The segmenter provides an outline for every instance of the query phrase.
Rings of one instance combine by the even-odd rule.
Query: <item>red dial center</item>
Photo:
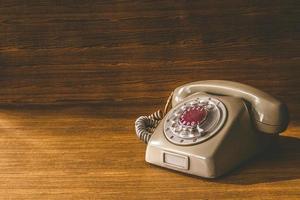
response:
[[[198,125],[204,121],[207,115],[207,112],[204,106],[197,106],[193,107],[190,107],[185,110],[180,117],[180,123],[184,125],[193,126]]]

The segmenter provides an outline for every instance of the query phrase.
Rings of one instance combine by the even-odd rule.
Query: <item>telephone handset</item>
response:
[[[263,149],[267,140],[266,134],[278,134],[282,132],[287,128],[288,122],[288,111],[286,105],[268,94],[262,91],[247,85],[235,82],[220,80],[209,80],[189,83],[176,88],[168,100],[164,112],[159,111],[149,116],[141,116],[136,120],[135,125],[137,136],[147,144],[146,157],[146,161],[150,163],[186,173],[209,178],[221,176]],[[167,112],[168,107],[171,102],[172,108]]]

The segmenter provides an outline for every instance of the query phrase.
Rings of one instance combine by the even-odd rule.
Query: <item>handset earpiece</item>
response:
[[[250,103],[251,107],[251,114],[255,124],[258,130],[263,132],[270,133],[274,134],[283,132],[287,128],[288,122],[288,111],[286,105],[277,99],[266,93],[260,90],[250,86],[236,82],[220,80],[209,80],[207,81],[198,81],[183,85],[175,89],[172,100],[172,105],[173,107],[184,100],[187,97],[197,92],[204,92],[212,94],[232,96],[241,98]]]

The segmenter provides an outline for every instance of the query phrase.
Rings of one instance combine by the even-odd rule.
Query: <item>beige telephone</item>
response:
[[[182,172],[199,176],[210,178],[214,178],[224,174],[263,149],[265,145],[265,135],[270,134],[278,134],[282,132],[287,128],[288,122],[288,114],[287,107],[283,103],[266,93],[250,86],[235,82],[218,80],[203,81],[193,82],[176,88],[168,102],[172,102],[172,109],[167,113],[168,104],[163,115],[161,110],[149,116],[142,116],[137,119],[135,123],[136,132],[139,138],[148,144],[146,152],[146,161],[150,163]]]

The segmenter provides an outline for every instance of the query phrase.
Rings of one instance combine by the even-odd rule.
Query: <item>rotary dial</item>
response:
[[[217,133],[224,123],[226,118],[226,109],[223,103],[219,100],[215,98],[211,97],[200,97],[190,100],[177,106],[170,111],[166,117],[164,125],[164,133],[168,140],[176,144],[183,145],[190,145],[202,142]]]

